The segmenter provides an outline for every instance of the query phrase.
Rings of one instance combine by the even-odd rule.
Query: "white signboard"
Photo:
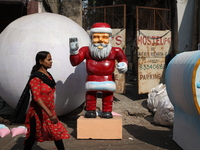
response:
[[[167,30],[163,31],[153,30],[139,30],[141,31],[137,31],[137,42],[138,50],[137,54],[138,58],[138,93],[140,94],[149,93],[151,89],[160,84],[164,76],[165,60],[166,55],[168,55],[170,51],[171,41],[171,31]]]
[[[123,30],[119,29],[112,29],[112,36],[113,34],[112,42],[112,46],[115,47],[119,47],[124,50],[125,48],[125,37],[126,31],[124,28]],[[114,76],[115,76],[116,90],[117,93],[124,93],[125,91],[125,74],[121,74],[116,70],[118,69],[115,69]]]

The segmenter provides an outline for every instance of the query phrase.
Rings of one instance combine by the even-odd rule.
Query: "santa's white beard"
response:
[[[111,48],[112,48],[110,43],[108,44],[104,44],[100,43],[96,44],[90,43],[89,46],[91,57],[96,60],[102,60],[106,58],[110,54]],[[102,48],[104,49],[99,49],[98,47],[99,45],[104,47]]]

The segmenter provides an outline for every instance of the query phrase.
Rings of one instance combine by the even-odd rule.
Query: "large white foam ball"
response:
[[[53,76],[57,84],[55,97],[56,111],[58,116],[66,114],[71,111],[75,109],[83,103],[85,99],[85,85],[86,77],[85,62],[76,67],[72,67],[69,60],[69,37],[78,37],[79,43],[79,47],[87,46],[89,42],[89,37],[85,30],[76,23],[70,19],[64,16],[56,14],[50,13],[38,13],[36,14],[28,15],[20,18],[14,21],[6,27],[0,35],[0,95],[11,107],[15,108],[22,92],[28,80],[32,67],[35,63],[35,56],[38,51],[48,51],[51,53],[53,61],[53,65],[51,69],[48,70]]]

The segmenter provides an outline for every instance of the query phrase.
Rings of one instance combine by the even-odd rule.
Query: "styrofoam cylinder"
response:
[[[200,51],[192,51],[190,52],[184,52],[177,55],[171,60],[166,70],[166,76],[165,74],[166,80],[166,87],[168,95],[171,101],[175,108],[176,109],[180,109],[184,112],[190,115],[198,115],[199,117],[200,107],[199,109],[200,103],[200,88],[198,88],[198,85],[200,81],[200,66],[199,68],[200,62]]]
[[[79,42],[80,47],[89,45],[89,37],[85,30],[76,23],[70,19],[64,16],[52,13],[38,13],[36,14],[28,15],[20,18],[14,21],[6,27],[0,35],[0,95],[11,107],[15,107],[24,88],[28,80],[32,67],[35,63],[35,56],[38,51],[48,51],[51,53],[53,61],[53,65],[51,69],[48,70],[53,76],[57,84],[56,87],[56,96],[55,100],[56,108],[57,115],[63,115],[75,109],[83,103],[85,99],[85,89],[86,71],[84,62],[73,68],[69,60],[69,37],[77,37]]]

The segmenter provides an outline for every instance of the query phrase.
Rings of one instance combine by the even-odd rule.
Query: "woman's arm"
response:
[[[54,115],[47,107],[43,102],[41,99],[39,99],[36,101],[41,108],[46,112],[52,122],[55,124],[58,122],[57,116]]]

